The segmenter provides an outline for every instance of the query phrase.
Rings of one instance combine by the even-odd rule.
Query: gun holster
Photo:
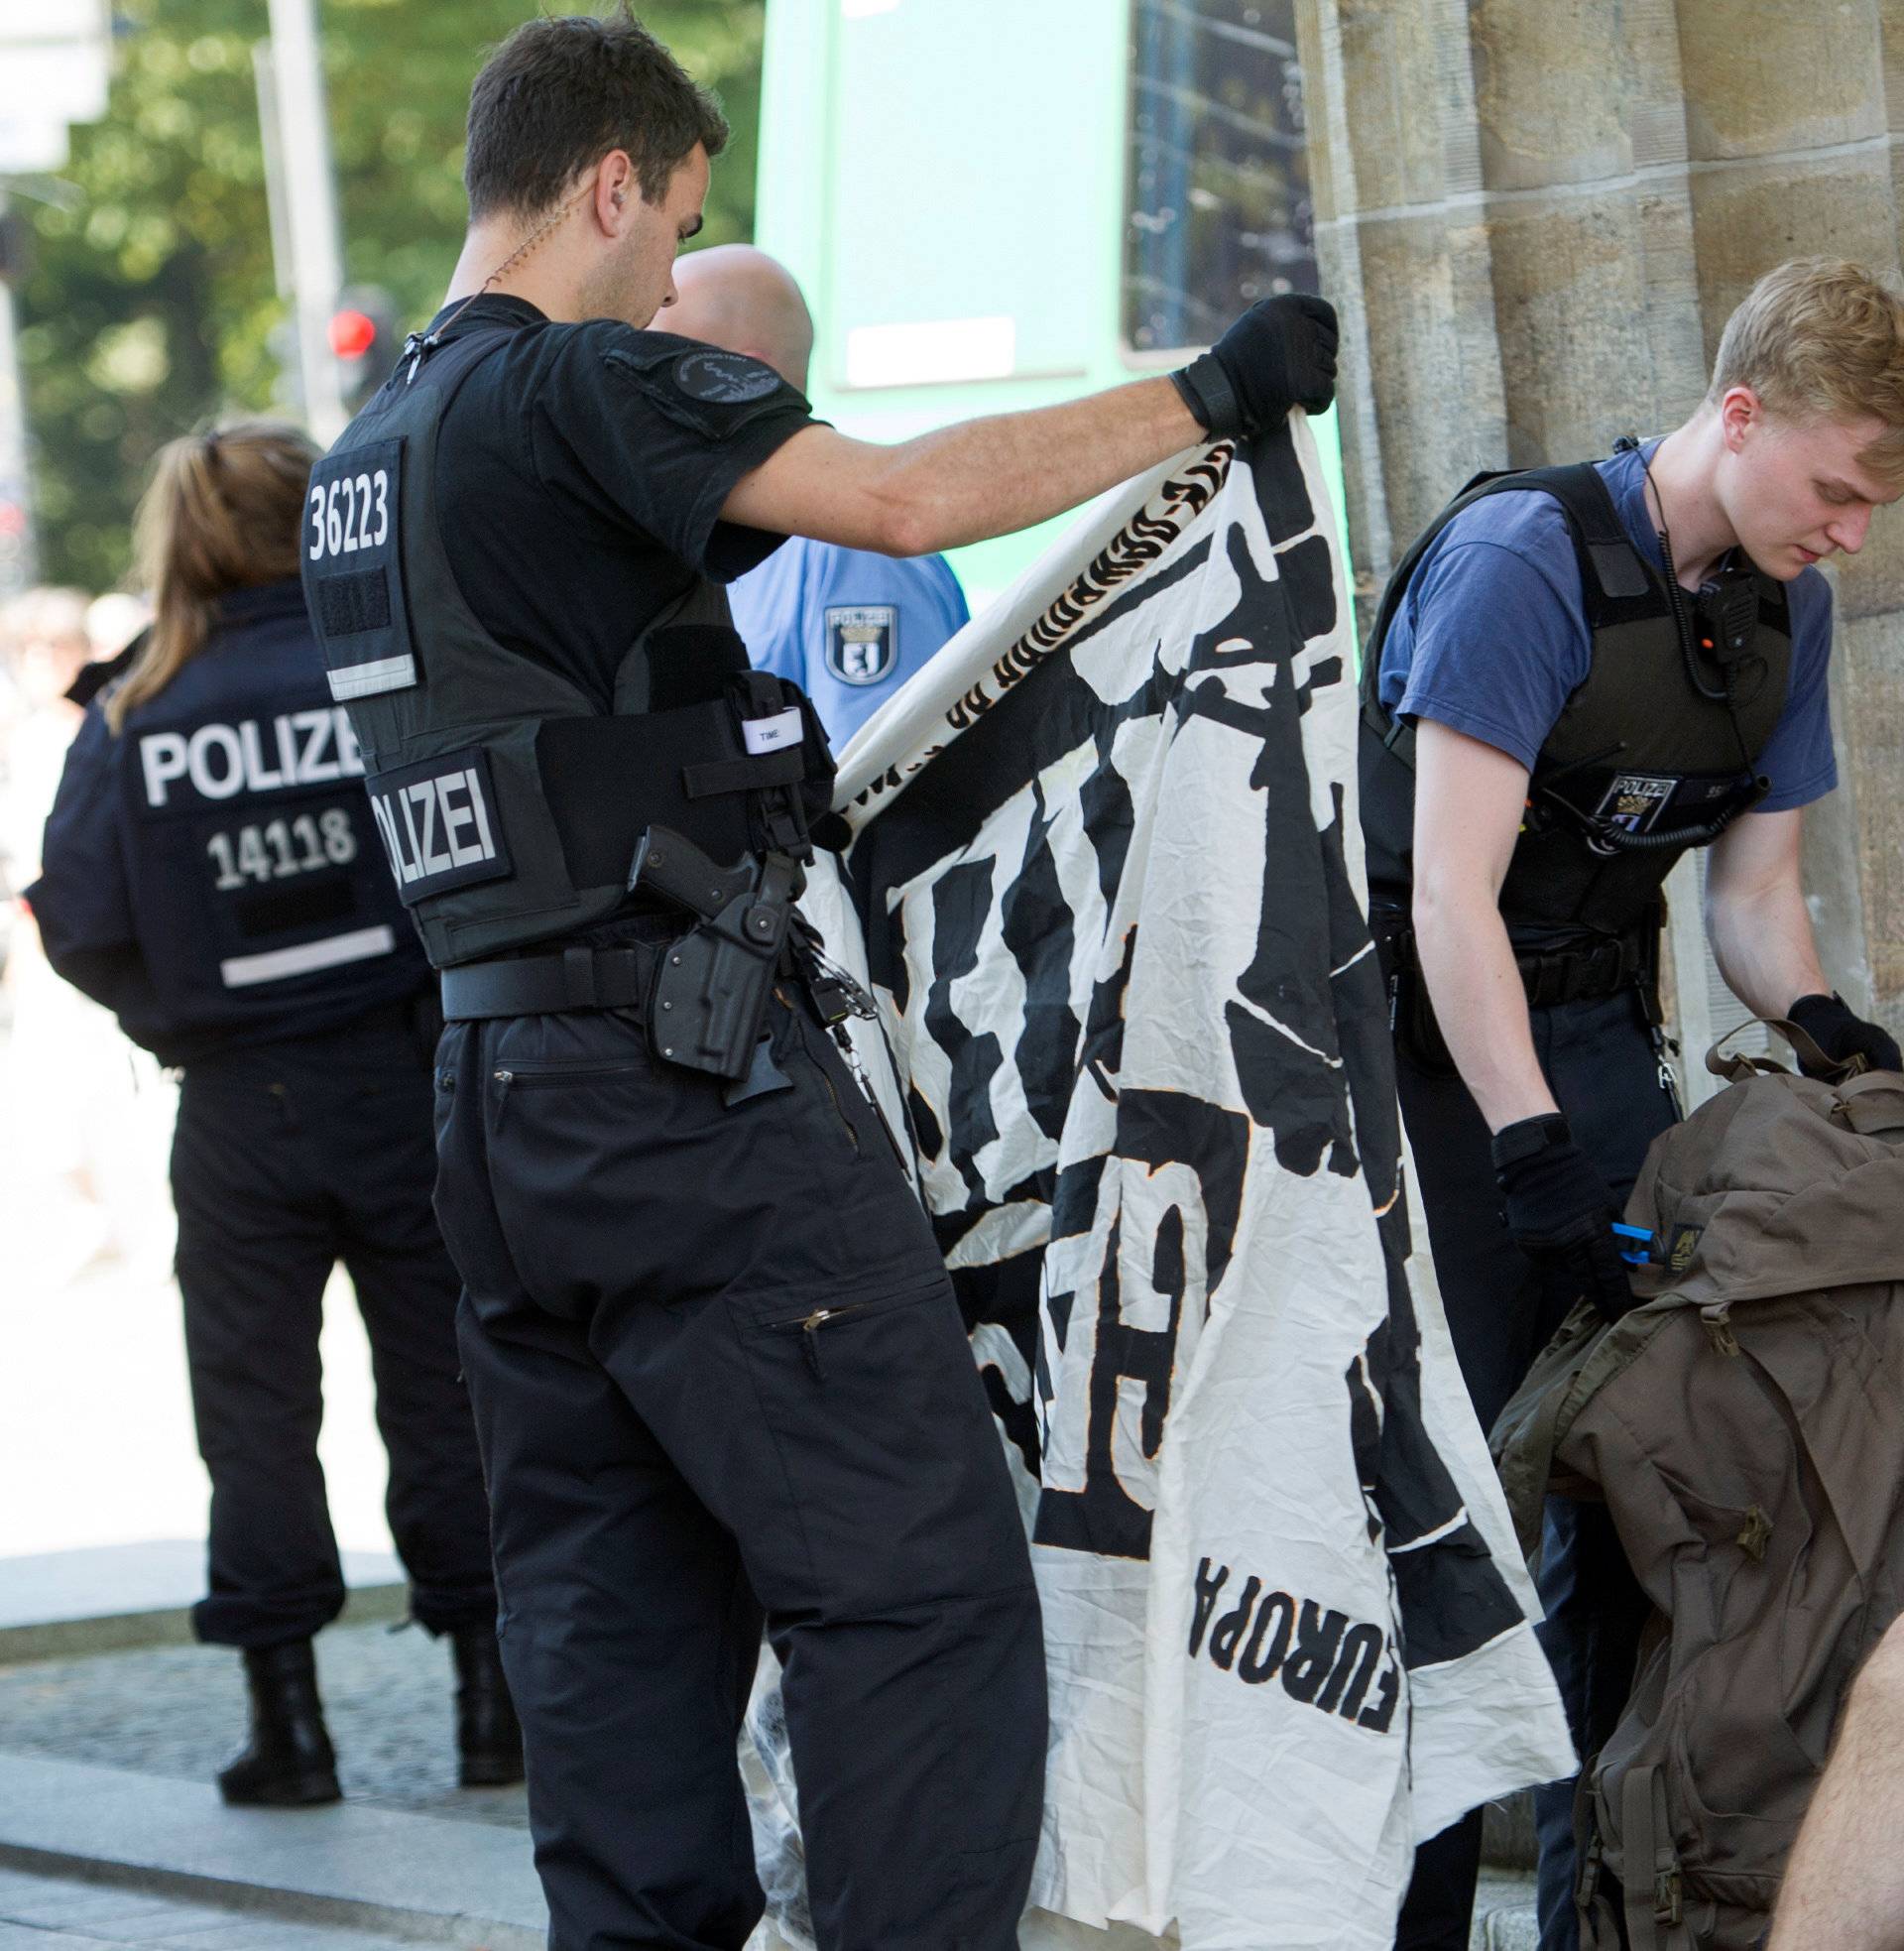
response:
[[[720,868],[688,840],[664,827],[650,826],[638,846],[628,885],[656,894],[696,915],[695,925],[661,952],[649,1019],[649,1034],[655,1052],[666,1061],[726,1078],[741,1088],[728,1094],[731,1102],[786,1082],[761,1052],[765,1016],[803,873],[797,859],[777,851],[745,856],[732,868]]]

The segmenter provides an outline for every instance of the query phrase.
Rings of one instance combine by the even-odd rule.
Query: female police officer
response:
[[[184,1072],[172,1165],[189,1366],[199,1446],[211,1477],[210,1593],[193,1611],[199,1638],[244,1649],[252,1702],[251,1744],[218,1777],[228,1802],[298,1804],[334,1800],[339,1791],[315,1683],[311,1636],[339,1613],[345,1593],[315,1446],[321,1415],[318,1340],[323,1288],[338,1258],[350,1272],[369,1332],[390,1474],[388,1514],[420,1625],[453,1636],[460,1686],[459,1743],[464,1785],[521,1778],[521,1739],[501,1676],[479,1458],[452,1343],[458,1282],[432,1221],[428,972],[368,833],[359,755],[344,712],[331,704],[297,579],[299,525],[314,451],[294,428],[248,423],[165,448],[141,512],[141,548],[157,618],[125,674],[88,708],[47,827],[43,877],[28,894],[56,970],[115,1012],[127,1035]]]

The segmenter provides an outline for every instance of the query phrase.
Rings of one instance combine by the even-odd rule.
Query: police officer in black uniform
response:
[[[800,395],[758,361],[643,327],[671,297],[674,252],[694,232],[724,126],[714,105],[629,13],[530,22],[500,48],[474,85],[466,158],[473,223],[446,306],[315,473],[304,569],[311,610],[365,750],[373,814],[443,987],[438,1210],[467,1287],[460,1332],[491,1489],[504,1655],[526,1728],[532,1821],[557,1951],[614,1943],[739,1950],[762,1912],[735,1745],[764,1625],[781,1660],[816,1936],[823,1951],[998,1951],[1014,1944],[1039,1831],[1046,1725],[1041,1628],[1022,1527],[941,1259],[882,1124],[829,1032],[856,1000],[788,913],[831,765],[799,690],[749,666],[721,588],[791,533],[915,555],[1038,521],[1183,449],[1330,398],[1334,317],[1315,300],[1259,307],[1182,377],[876,449],[814,424]]]
[[[1363,806],[1373,919],[1393,1002],[1400,1094],[1448,1322],[1478,1415],[1489,1427],[1562,1318],[1583,1295],[1614,1318],[1632,1302],[1623,1254],[1648,1250],[1612,1230],[1653,1138],[1679,1115],[1656,982],[1665,874],[1689,848],[1711,846],[1706,917],[1726,979],[1762,1016],[1796,1021],[1831,1058],[1896,1068],[1898,1044],[1827,990],[1799,878],[1800,809],[1835,785],[1828,697],[1831,598],[1816,561],[1861,545],[1874,503],[1896,498],[1904,408],[1904,305],[1851,266],[1793,264],[1763,280],[1728,327],[1707,404],[1663,441],[1623,440],[1607,461],[1481,477],[1434,521],[1391,577],[1364,666]],[[1584,1760],[1593,1757],[1624,1706],[1646,1606],[1603,1509],[1551,1500],[1544,1547],[1542,1632]],[[1481,1844],[1478,1813],[1422,1849],[1397,1939],[1409,1951],[1466,1947]],[[1570,1951],[1577,1942],[1572,1782],[1537,1791],[1542,1951]]]
[[[453,1344],[458,1281],[430,1213],[432,984],[369,827],[360,757],[346,713],[331,697],[296,574],[312,448],[294,428],[251,423],[174,443],[161,455],[141,520],[156,621],[113,683],[88,706],[46,830],[43,877],[27,894],[54,969],[116,1013],[126,1034],[183,1072],[171,1171],[178,1221],[178,1264],[199,1446],[211,1479],[209,1593],[192,1614],[201,1641],[243,1648],[253,1704],[251,1744],[218,1778],[227,1801],[284,1805],[333,1801],[340,1792],[315,1681],[311,1637],[342,1610],[345,1592],[316,1447],[322,1411],[318,1348],[323,1288],[338,1259],[351,1275],[372,1346],[380,1426],[390,1457],[388,1516],[420,1625],[451,1637],[460,1680],[458,1736],[464,1785],[521,1779],[521,1740],[499,1666],[480,1459]]]

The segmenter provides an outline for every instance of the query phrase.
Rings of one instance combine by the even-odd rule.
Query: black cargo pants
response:
[[[526,1731],[531,1820],[555,1951],[739,1951],[762,1913],[736,1745],[764,1623],[779,1659],[820,1951],[1011,1951],[1039,1832],[1046,1731],[1043,1645],[1026,1544],[1000,1445],[933,1234],[846,1064],[805,1008],[778,997],[770,1009],[774,1047],[792,1088],[726,1108],[719,1081],[654,1059],[639,1025],[610,1012],[452,1023],[438,1053],[439,1216],[466,1283],[460,1338],[490,1485],[504,1663]]]
[[[1535,1269],[1506,1233],[1486,1123],[1461,1077],[1444,1065],[1425,1065],[1404,1039],[1397,1046],[1397,1082],[1443,1303],[1463,1376],[1483,1429],[1489,1429],[1568,1310],[1544,1297]],[[1547,1617],[1537,1632],[1555,1672],[1579,1752],[1589,1760],[1612,1730],[1630,1689],[1640,1630],[1651,1608],[1629,1570],[1605,1507],[1555,1498],[1548,1502],[1539,1589]],[[1536,1053],[1574,1136],[1623,1207],[1652,1140],[1679,1116],[1674,1093],[1663,1078],[1637,992],[1629,988],[1609,998],[1534,1009],[1530,1013]],[[1398,1951],[1466,1951],[1480,1859],[1481,1819],[1479,1811],[1421,1848],[1396,1938]],[[1536,1790],[1541,1951],[1577,1951],[1572,1778]]]
[[[179,1277],[197,1439],[210,1477],[209,1595],[193,1611],[200,1640],[251,1648],[308,1637],[339,1614],[346,1596],[316,1446],[323,1412],[319,1353],[323,1290],[338,1260],[351,1277],[371,1347],[379,1427],[390,1457],[387,1518],[412,1582],[412,1613],[433,1632],[489,1623],[496,1613],[482,1479],[469,1401],[457,1378],[454,1319],[459,1283],[431,1214],[430,1059],[426,1039],[401,1008],[318,1036],[232,1052],[185,1069],[172,1156]]]

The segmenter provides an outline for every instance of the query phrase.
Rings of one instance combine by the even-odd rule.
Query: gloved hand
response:
[[[1878,1025],[1859,1019],[1835,992],[1830,996],[1819,994],[1799,998],[1786,1012],[1787,1019],[1807,1033],[1836,1066],[1855,1056],[1864,1056],[1866,1069],[1904,1070],[1904,1058],[1897,1041]],[[1799,1058],[1803,1073],[1813,1076],[1829,1074]]]
[[[1313,415],[1326,411],[1334,399],[1339,333],[1336,310],[1324,298],[1296,293],[1258,302],[1230,326],[1212,350],[1170,376],[1191,412],[1214,437],[1249,436],[1283,419],[1294,405]]]
[[[1616,1320],[1636,1303],[1611,1226],[1618,1215],[1612,1195],[1596,1165],[1574,1142],[1566,1118],[1551,1113],[1504,1127],[1492,1140],[1492,1154],[1510,1235],[1538,1269],[1547,1291],[1568,1305],[1584,1295],[1609,1320]]]

